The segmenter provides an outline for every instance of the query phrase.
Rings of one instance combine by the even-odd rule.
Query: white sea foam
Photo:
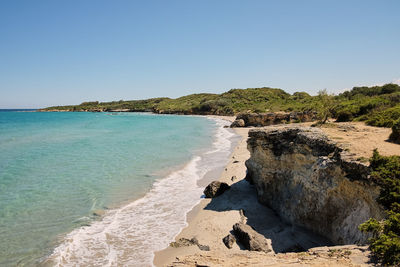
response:
[[[218,126],[213,145],[209,151],[195,157],[181,169],[155,182],[151,190],[142,198],[120,208],[108,211],[101,221],[95,221],[91,225],[76,229],[67,235],[61,245],[56,248],[47,261],[59,266],[153,266],[154,252],[166,248],[179,232],[187,225],[186,214],[200,201],[203,189],[197,185],[197,181],[204,177],[207,172],[220,167],[226,164],[230,151],[233,133],[222,127],[228,122],[214,118]]]

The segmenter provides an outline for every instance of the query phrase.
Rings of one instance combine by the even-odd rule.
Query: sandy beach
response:
[[[203,199],[188,215],[188,226],[182,230],[175,240],[177,245],[171,246],[155,253],[154,265],[159,266],[284,266],[367,266],[369,251],[364,247],[358,247],[353,245],[341,246],[330,246],[329,241],[303,229],[298,229],[286,224],[270,209],[257,201],[257,194],[253,186],[245,180],[246,172],[245,162],[250,156],[246,143],[248,132],[251,128],[235,128],[234,130],[240,138],[230,157],[229,162],[218,178],[214,179],[231,184],[231,189],[215,199]],[[380,128],[363,126],[358,124],[342,126],[339,124],[334,127],[322,128],[330,138],[343,143],[352,131],[358,133],[358,141],[345,142],[351,151],[353,150],[362,156],[368,156],[373,146],[389,147],[383,150],[388,153],[399,146],[386,142],[385,132]],[[221,240],[232,231],[232,226],[239,222],[246,223],[271,240],[273,252],[267,253],[245,250],[236,243],[229,250]],[[306,253],[284,253],[291,250],[299,243],[304,248],[311,249]],[[370,134],[374,134],[375,143],[368,146],[360,146],[370,138]],[[198,245],[185,243],[185,240],[198,239]],[[332,251],[341,251],[336,255],[332,255]],[[349,255],[342,255],[343,251]],[[209,250],[203,248],[208,246]]]
[[[222,254],[228,250],[222,242],[222,238],[228,234],[232,228],[233,224],[241,220],[240,209],[235,209],[233,206],[232,209],[223,211],[218,209],[218,205],[212,209],[212,199],[203,199],[192,211],[188,213],[188,221],[189,225],[176,237],[176,241],[182,238],[190,239],[194,237],[198,239],[199,243],[209,246],[211,251],[220,251]],[[244,178],[246,174],[246,169],[244,162],[249,158],[249,153],[246,142],[249,128],[236,128],[235,131],[241,137],[233,151],[230,157],[229,162],[221,175],[215,179],[230,184],[236,183]],[[203,252],[196,246],[185,246],[177,248],[169,247],[161,251],[156,253],[154,262],[156,266],[165,266],[170,265],[178,258],[192,254]],[[237,251],[241,251],[237,245],[232,250]],[[247,183],[245,180],[241,182]]]

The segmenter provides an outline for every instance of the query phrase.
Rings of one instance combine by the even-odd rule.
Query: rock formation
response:
[[[317,119],[317,112],[307,111],[305,112],[293,112],[287,113],[283,112],[271,113],[242,113],[238,115],[236,119],[231,125],[231,127],[243,127],[256,126],[254,127],[266,126],[285,123],[300,122],[308,122],[313,121]]]
[[[262,235],[258,233],[250,226],[246,224],[242,223],[236,223],[233,227],[233,232],[239,242],[247,249],[251,251],[257,251],[270,252],[272,251],[267,239]]]
[[[194,237],[190,239],[185,238],[181,238],[177,241],[175,242],[171,242],[170,245],[172,247],[178,248],[179,247],[189,246],[196,245],[200,250],[204,251],[208,251],[210,250],[209,246],[200,244],[197,239],[197,238]]]
[[[223,238],[223,242],[227,248],[231,249],[233,245],[236,241],[236,238],[231,234],[229,234]]]
[[[350,154],[328,139],[321,130],[316,128],[282,125],[258,129],[254,129],[249,131],[248,148],[252,156],[245,162],[248,169],[247,179],[254,183],[256,187],[259,201],[275,210],[283,220],[295,225],[307,228],[330,239],[334,244],[346,244],[363,243],[369,238],[358,230],[358,225],[371,217],[381,218],[383,214],[382,208],[374,201],[379,194],[379,187],[369,179],[369,169],[367,165],[358,161]]]
[[[242,119],[237,119],[233,122],[232,123],[230,127],[232,128],[237,127],[245,127],[246,125],[244,120]]]
[[[212,198],[216,197],[220,195],[230,188],[230,186],[226,183],[217,181],[213,181],[205,188],[204,193],[206,198]]]

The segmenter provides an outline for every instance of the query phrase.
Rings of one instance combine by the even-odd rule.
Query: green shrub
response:
[[[304,92],[296,92],[294,93],[293,93],[292,97],[294,100],[298,100],[311,98],[311,97],[308,93]]]
[[[399,92],[400,90],[400,86],[397,84],[389,83],[391,84],[386,84],[382,86],[382,88],[381,93],[384,94],[390,94],[395,92]]]
[[[381,191],[377,201],[384,206],[387,211],[387,215],[386,219],[379,221],[372,218],[359,226],[360,231],[372,233],[372,238],[370,238],[370,248],[376,259],[385,265],[400,265],[400,156],[394,156],[386,157],[380,155],[377,150],[374,150],[373,155],[370,161],[370,165],[372,169],[371,177],[381,186]]]
[[[390,136],[389,137],[390,140],[396,143],[399,143],[400,145],[400,119],[396,121],[392,127],[392,132]]]
[[[336,121],[339,122],[344,122],[351,121],[353,119],[353,115],[350,111],[346,110],[345,110],[338,112]]]
[[[385,94],[388,94],[396,92],[400,92],[400,86],[396,84],[390,83],[382,86],[378,86],[366,87],[367,86],[359,87],[353,87],[352,91],[347,91],[341,94],[347,98],[352,98],[358,96],[356,95],[373,96]]]
[[[400,118],[400,105],[396,105],[396,106],[385,109],[378,111],[376,111],[369,115],[367,120],[366,121],[367,124],[372,126],[385,127],[393,127],[394,123]]]

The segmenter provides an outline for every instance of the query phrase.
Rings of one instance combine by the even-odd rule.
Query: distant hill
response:
[[[303,91],[290,94],[281,89],[265,87],[261,88],[234,89],[221,94],[192,94],[174,99],[168,98],[156,98],[141,100],[102,102],[95,101],[82,103],[78,105],[47,107],[39,111],[73,111],[104,112],[121,111],[134,112],[145,111],[163,114],[188,114],[211,115],[233,115],[243,112],[254,112],[261,113],[283,111],[318,111],[321,107],[320,96],[311,96]],[[340,121],[350,121],[354,120],[365,121],[370,125],[385,127],[391,127],[400,117],[400,86],[396,84],[387,84],[382,86],[364,87],[357,87],[336,96],[331,96],[334,102],[331,112],[333,117]]]
[[[112,111],[119,110],[135,112],[140,111],[149,111],[157,113],[172,114],[234,115],[240,112],[267,112],[311,109],[310,103],[312,103],[313,97],[304,92],[296,93],[292,95],[280,89],[270,88],[263,88],[233,89],[227,92],[220,94],[210,94],[206,93],[198,94],[192,94],[174,99],[168,98],[156,98],[141,100],[102,102],[95,101],[91,102],[84,102],[78,105],[62,106],[55,106],[42,109],[39,111]]]

